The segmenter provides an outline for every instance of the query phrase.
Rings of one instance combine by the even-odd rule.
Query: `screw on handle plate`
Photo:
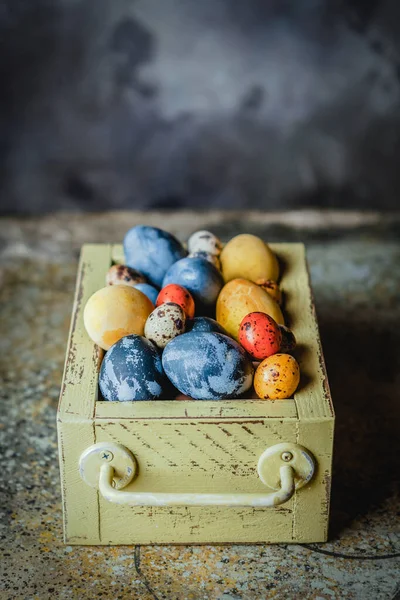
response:
[[[112,442],[101,442],[91,446],[84,451],[80,457],[79,466],[80,475],[85,482],[92,487],[99,488],[100,468],[105,464],[112,465],[113,471],[113,478],[112,487],[118,490],[127,486],[137,474],[138,467],[136,459],[130,451],[125,447],[119,444]]]
[[[112,503],[136,506],[232,506],[271,507],[286,503],[293,495],[295,490],[307,484],[314,474],[314,460],[311,455],[304,447],[290,443],[277,444],[265,450],[259,459],[257,467],[259,477],[263,484],[276,491],[260,493],[225,493],[221,494],[197,493],[168,493],[120,491],[133,481],[138,469],[137,461],[131,452],[123,446],[115,443],[101,442],[90,447],[80,457],[79,468],[82,479],[89,485],[98,488],[105,499]]]

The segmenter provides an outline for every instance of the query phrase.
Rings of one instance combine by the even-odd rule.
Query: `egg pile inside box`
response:
[[[108,271],[104,287],[92,295],[85,306],[84,321],[87,332],[93,341],[106,351],[99,374],[99,386],[103,399],[113,401],[132,401],[166,399],[187,400],[213,400],[243,398],[279,399],[290,398],[297,388],[300,378],[299,366],[291,352],[297,344],[293,333],[286,327],[281,307],[282,295],[279,286],[279,262],[269,246],[258,237],[248,234],[237,235],[223,247],[219,239],[209,231],[197,231],[189,238],[186,249],[174,236],[163,230],[147,226],[136,226],[128,231],[124,240],[125,265],[113,265]]]

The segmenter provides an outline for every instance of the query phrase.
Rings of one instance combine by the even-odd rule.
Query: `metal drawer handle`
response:
[[[309,451],[299,445],[291,443],[281,443],[268,448],[259,458],[257,469],[259,477],[264,484],[275,491],[263,493],[226,493],[222,494],[206,493],[176,493],[120,491],[131,483],[138,471],[137,461],[131,452],[123,446],[112,442],[101,442],[90,447],[80,457],[79,468],[82,479],[89,485],[98,489],[104,498],[112,503],[133,506],[218,506],[271,507],[285,503],[292,497],[296,489],[304,486],[312,479],[315,468],[314,460]]]

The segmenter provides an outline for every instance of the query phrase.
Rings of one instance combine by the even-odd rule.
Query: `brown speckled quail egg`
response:
[[[203,258],[212,264],[219,270],[221,270],[221,264],[218,256],[210,253],[211,252],[202,251],[198,250],[200,251],[191,252],[188,256],[188,258]]]
[[[127,285],[133,287],[140,283],[146,283],[146,279],[144,275],[135,269],[121,264],[116,264],[111,266],[107,273],[106,278],[106,285]]]
[[[209,253],[215,256],[219,256],[222,250],[222,244],[220,240],[212,233],[203,229],[192,234],[187,243],[189,253],[198,252],[198,251],[205,252]]]
[[[161,305],[154,310],[147,319],[144,330],[145,337],[159,348],[163,349],[171,340],[185,331],[185,324],[186,318],[183,309],[179,305],[169,302]]]

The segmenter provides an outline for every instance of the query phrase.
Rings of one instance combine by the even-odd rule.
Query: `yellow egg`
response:
[[[145,294],[134,288],[124,285],[104,287],[93,294],[87,302],[84,311],[84,325],[91,339],[103,349],[107,350],[122,337],[132,334],[143,335],[145,323],[154,306]]]
[[[281,309],[277,303],[264,289],[252,282],[244,279],[234,279],[225,285],[221,291],[218,298],[216,308],[216,316],[217,320],[228,332],[232,336],[238,340],[239,327],[243,318],[250,313],[255,312],[262,312],[267,314],[273,318],[278,324],[284,324],[284,318]]]
[[[268,245],[261,239],[256,236],[249,234],[242,234],[233,238],[225,245],[220,256],[223,278],[226,283],[236,278],[244,278],[255,282],[260,279],[266,279],[277,281],[279,277],[279,264],[277,258]]]

